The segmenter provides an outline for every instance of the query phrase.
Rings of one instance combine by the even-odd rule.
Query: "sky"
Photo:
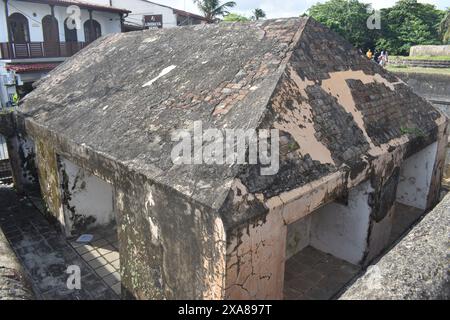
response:
[[[326,2],[326,0],[247,0],[234,0],[238,5],[230,10],[232,12],[241,14],[250,17],[254,8],[262,8],[266,13],[268,18],[295,17],[303,13],[314,4],[320,2]],[[167,5],[179,9],[189,11],[195,13],[199,13],[197,7],[193,2],[193,0],[151,0],[154,2]],[[396,0],[359,0],[366,3],[371,3],[375,9],[390,7],[395,4]],[[436,5],[438,8],[443,9],[450,6],[450,0],[419,0],[419,2],[428,3]],[[229,1],[227,0],[222,0],[222,2]]]

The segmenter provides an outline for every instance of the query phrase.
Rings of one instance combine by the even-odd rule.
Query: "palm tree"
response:
[[[194,2],[198,7],[205,17],[212,22],[217,21],[219,17],[224,16],[230,13],[227,9],[236,6],[236,2],[233,1],[229,1],[222,4],[220,0],[194,0]]]
[[[450,43],[450,8],[448,8],[444,18],[443,19],[440,24],[440,32],[442,36],[444,45],[445,44]]]
[[[267,17],[266,16],[266,14],[262,9],[258,8],[254,10],[253,14],[254,16],[252,17],[256,20],[260,20],[259,19]]]

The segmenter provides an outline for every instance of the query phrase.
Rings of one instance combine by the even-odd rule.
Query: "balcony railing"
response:
[[[70,57],[85,47],[88,44],[84,42],[60,42],[56,43],[36,42],[29,42],[25,43],[0,43],[1,59],[16,59],[39,58]]]

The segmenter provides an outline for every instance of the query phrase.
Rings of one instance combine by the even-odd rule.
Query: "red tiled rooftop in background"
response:
[[[40,71],[48,71],[52,70],[60,64],[58,63],[38,63],[34,64],[15,64],[7,65],[6,68],[7,70],[11,70],[16,72],[17,73],[37,72]]]

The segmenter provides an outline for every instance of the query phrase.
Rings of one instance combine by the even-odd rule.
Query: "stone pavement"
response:
[[[24,273],[20,263],[5,237],[1,229],[0,230],[0,300],[30,300],[34,299],[29,283],[28,279]]]
[[[93,268],[86,263],[76,251],[66,240],[59,231],[55,229],[28,198],[20,198],[10,186],[0,185],[0,227],[16,254],[25,272],[31,280],[33,289],[37,299],[52,300],[114,300],[119,298],[115,293],[96,273]],[[67,280],[69,276],[66,272],[67,268],[74,265],[80,266],[82,290],[68,290],[67,285]]]
[[[301,251],[286,262],[284,299],[289,300],[327,300],[332,299],[360,272],[360,268],[345,261],[339,259],[333,256],[322,252],[310,246]]]
[[[121,291],[120,260],[118,239],[115,225],[108,228],[103,228],[89,232],[95,236],[91,244],[82,244],[78,243],[74,240],[70,242],[71,246],[80,254],[83,260],[89,264],[95,271],[98,276],[102,278],[107,285],[120,297]]]

